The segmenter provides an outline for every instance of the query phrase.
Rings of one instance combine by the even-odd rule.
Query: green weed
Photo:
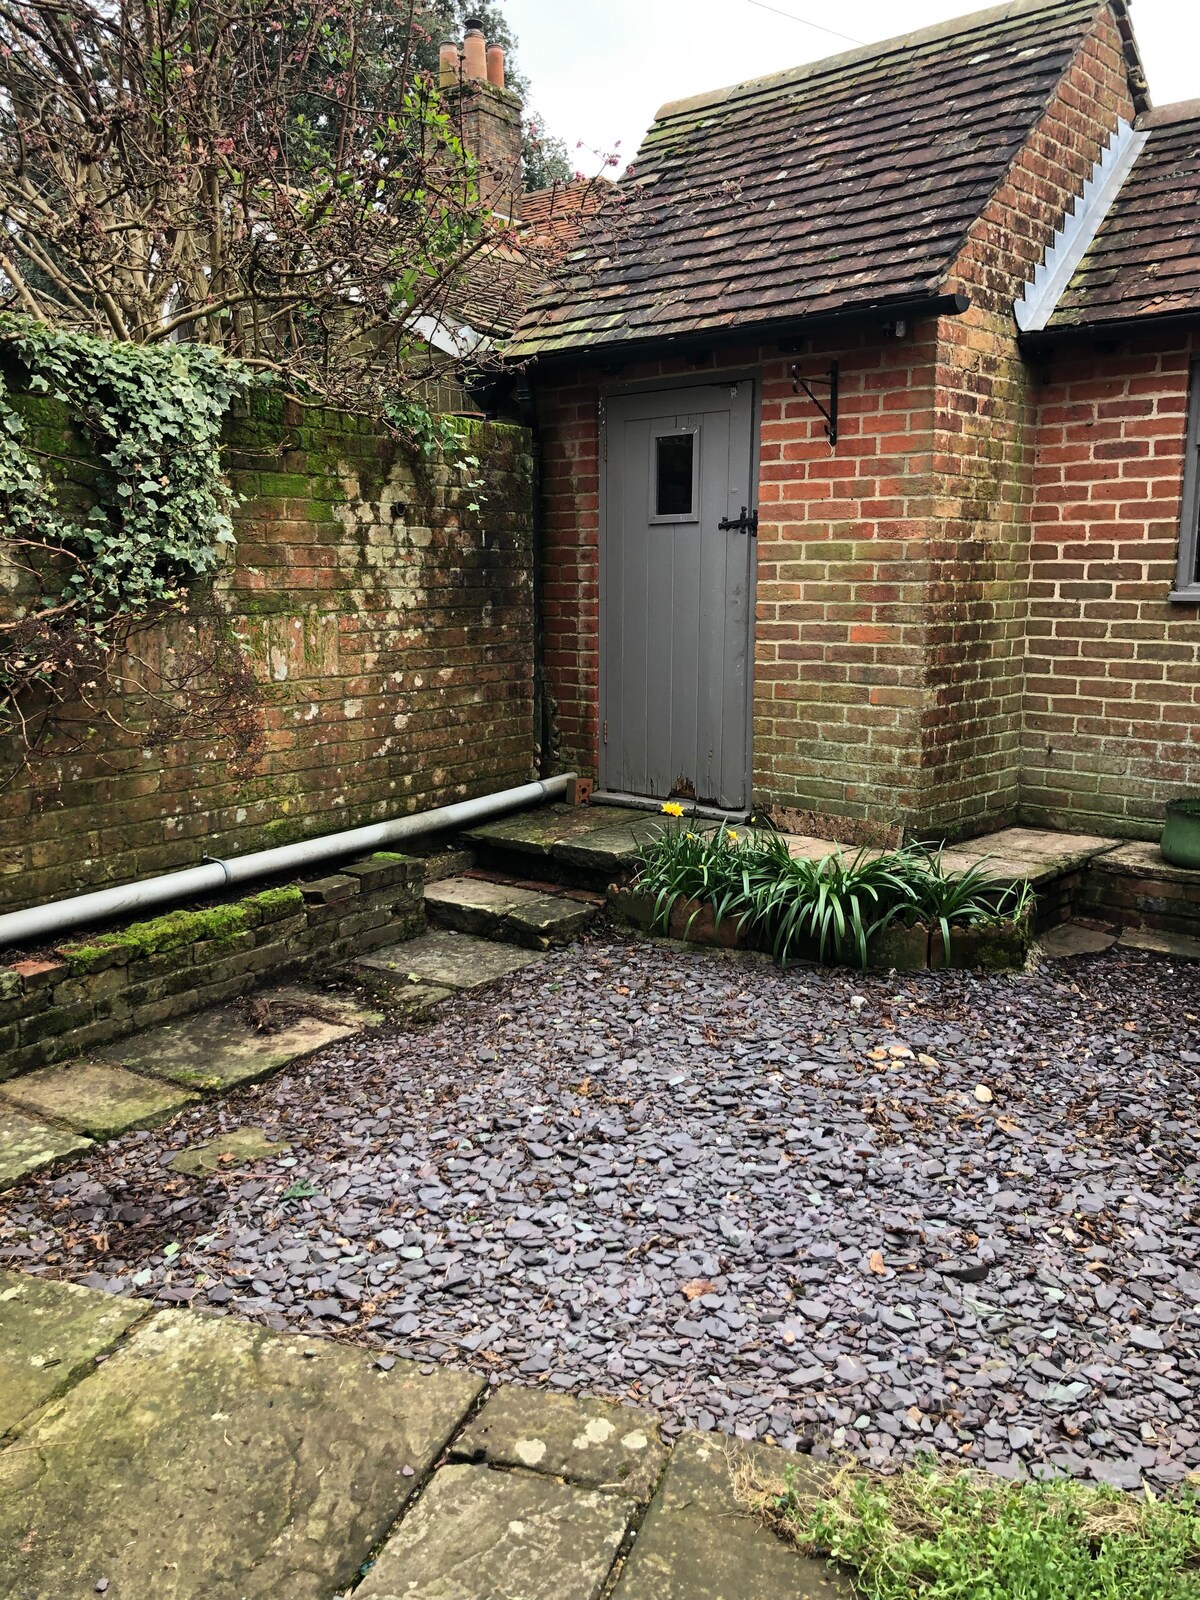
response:
[[[1064,1481],[1046,1483],[1001,1481],[972,1471],[948,1472],[927,1464],[886,1479],[852,1467],[840,1471],[824,1493],[793,1475],[781,1486],[742,1480],[743,1496],[781,1535],[809,1554],[822,1555],[850,1573],[863,1600],[1200,1600],[1200,1496],[1190,1488],[1164,1499]]]

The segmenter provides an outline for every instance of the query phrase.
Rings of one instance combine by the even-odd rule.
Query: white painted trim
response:
[[[1147,134],[1135,131],[1130,123],[1122,119],[1093,170],[1070,214],[1065,219],[1032,280],[1026,284],[1022,297],[1014,305],[1014,315],[1022,333],[1044,329],[1112,206],[1145,143]]]
[[[408,324],[411,329],[434,348],[460,359],[492,350],[492,340],[465,323],[456,326],[435,315],[426,314],[411,319]]]

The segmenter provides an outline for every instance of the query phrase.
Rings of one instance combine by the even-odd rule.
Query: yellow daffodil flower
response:
[[[668,801],[662,805],[662,813],[673,817],[680,818],[684,815],[683,807],[677,803]]]

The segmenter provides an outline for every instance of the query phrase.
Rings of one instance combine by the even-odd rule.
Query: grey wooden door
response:
[[[610,791],[665,798],[673,795],[738,811],[749,805],[749,683],[755,540],[749,526],[720,528],[752,503],[752,383],[745,381],[610,398],[605,410],[601,552],[601,784]]]

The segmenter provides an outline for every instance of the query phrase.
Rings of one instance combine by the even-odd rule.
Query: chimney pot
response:
[[[492,44],[488,46],[486,54],[488,83],[502,90],[505,86],[505,52],[502,46]]]
[[[458,82],[460,67],[459,47],[455,41],[449,40],[441,43],[439,50],[439,86],[444,89],[452,87]]]
[[[465,32],[463,47],[464,75],[469,80],[483,81],[487,78],[486,45],[484,35],[478,23],[472,19]]]

